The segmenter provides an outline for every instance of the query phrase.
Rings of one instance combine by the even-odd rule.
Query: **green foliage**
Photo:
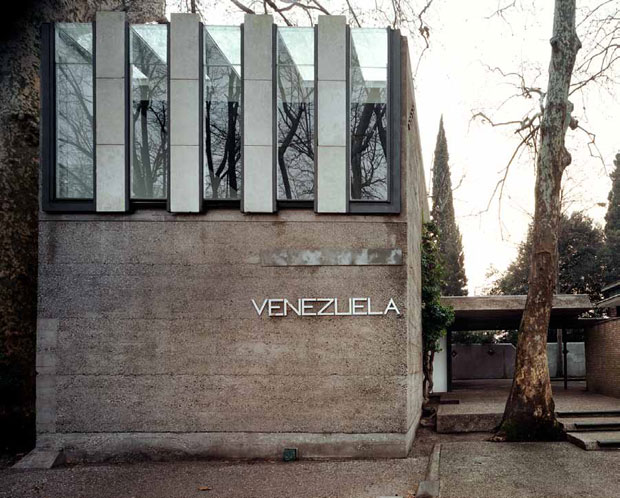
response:
[[[424,223],[423,228],[421,252],[422,270],[422,321],[424,354],[426,359],[428,353],[433,353],[439,351],[439,338],[446,334],[446,329],[454,321],[454,313],[450,307],[442,305],[440,301],[443,270],[439,258],[439,240],[437,226],[433,223]]]
[[[556,292],[568,294],[589,294],[594,303],[602,298],[601,292],[605,264],[601,255],[604,248],[604,238],[603,231],[594,224],[592,219],[582,213],[576,212],[568,216],[562,215],[558,240],[559,264],[558,287]],[[516,260],[510,265],[506,271],[494,284],[490,291],[491,294],[526,294],[528,290],[528,279],[531,256],[532,238],[532,230],[530,226],[527,238],[520,246]]]
[[[495,331],[454,331],[452,334],[452,342],[458,344],[491,344],[499,342],[506,342],[496,340],[495,335],[498,333]]]
[[[610,284],[620,280],[620,152],[615,157],[614,164],[615,168],[611,174],[612,186],[608,196],[608,209],[605,218],[606,222],[605,229],[605,247],[603,251],[602,256],[605,266],[605,284]]]
[[[439,243],[440,259],[445,270],[444,281],[441,287],[442,295],[467,295],[467,280],[464,267],[464,256],[461,235],[455,220],[447,141],[442,119],[441,117],[434,156],[433,169],[433,189],[432,193],[433,203],[431,217],[437,225],[440,236]]]

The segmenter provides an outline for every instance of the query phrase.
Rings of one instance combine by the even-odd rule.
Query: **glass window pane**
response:
[[[285,65],[292,65],[290,64],[314,66],[314,28],[296,28],[278,27],[278,64]]]
[[[168,130],[167,77],[167,25],[133,25],[130,32],[130,54],[132,114],[131,118],[132,126],[131,185],[131,197],[135,199],[165,199],[167,195],[167,168],[168,164],[167,137]]]
[[[314,196],[314,118],[315,114],[314,101],[314,30],[310,28],[278,28],[277,109],[278,170],[278,200],[312,200]]]
[[[239,26],[206,26],[204,33],[204,45],[205,63],[209,65],[232,65],[241,66],[241,31]]]
[[[92,39],[92,28],[90,24],[71,25],[67,24],[56,25],[56,58],[57,62],[55,69],[56,93],[55,111],[56,129],[55,199],[93,199],[93,159],[94,155],[93,118],[93,75],[91,43]]]
[[[92,24],[88,23],[57,23],[55,29],[55,63],[61,63],[92,64]]]
[[[205,117],[204,178],[204,199],[238,199],[241,185],[241,137],[240,128],[241,74],[240,60],[241,44],[241,32],[239,27],[227,26],[207,26],[204,33],[205,47],[204,53],[205,103],[204,113]]]
[[[387,40],[387,29],[351,29],[350,111],[351,153],[351,200],[388,201],[388,180],[389,176],[387,146],[387,63],[388,59]]]
[[[388,33],[387,29],[379,28],[351,28],[351,67],[387,67],[388,63]]]

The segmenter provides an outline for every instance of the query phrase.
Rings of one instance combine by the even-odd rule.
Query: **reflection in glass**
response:
[[[205,89],[204,94],[205,136],[204,195],[205,199],[239,199],[241,176],[240,162],[241,152],[240,116],[241,81],[240,77],[241,39],[240,27],[226,26],[206,26],[204,33],[204,67]]]
[[[131,171],[131,197],[137,199],[165,199],[167,188],[167,147],[168,119],[167,96],[167,25],[132,25],[130,32],[131,106],[132,140]]]
[[[351,87],[350,110],[351,152],[351,200],[373,200],[384,201],[388,200],[387,122],[387,73],[388,59],[387,38],[388,32],[384,29],[351,29],[351,59],[350,82]]]
[[[314,30],[310,28],[278,28],[277,49],[277,129],[278,151],[278,200],[312,200],[314,196],[314,155],[313,144],[314,122]]]
[[[94,148],[93,129],[93,78],[92,55],[92,24],[71,24],[57,23],[55,29],[56,136],[55,199],[93,199],[93,152]]]

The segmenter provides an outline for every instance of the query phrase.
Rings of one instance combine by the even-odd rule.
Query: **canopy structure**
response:
[[[509,330],[518,328],[525,307],[526,295],[495,295],[493,296],[443,296],[441,300],[443,304],[449,305],[453,308],[455,315],[455,320],[450,329],[456,331],[487,330]],[[573,295],[567,294],[554,295],[550,324],[550,328],[582,328],[586,322],[578,317],[594,307],[588,296],[584,294]]]

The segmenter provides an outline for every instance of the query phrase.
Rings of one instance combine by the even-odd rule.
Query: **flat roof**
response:
[[[442,296],[441,302],[454,308],[455,320],[449,330],[503,330],[518,329],[526,301],[527,295],[494,295],[490,296]],[[551,328],[582,328],[585,324],[579,321],[578,317],[594,307],[587,294],[560,294],[554,296],[550,324]]]

